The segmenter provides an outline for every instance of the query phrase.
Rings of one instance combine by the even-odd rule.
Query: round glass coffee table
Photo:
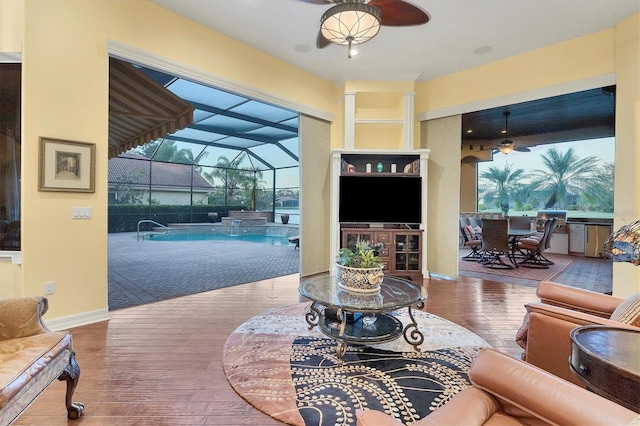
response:
[[[427,297],[426,289],[407,280],[389,276],[384,277],[379,292],[371,293],[361,293],[346,291],[338,286],[338,282],[333,274],[323,274],[302,280],[299,287],[300,294],[312,301],[304,314],[310,330],[318,325],[320,331],[328,336],[338,340],[337,354],[339,359],[343,358],[348,344],[376,344],[395,340],[401,335],[417,352],[425,337],[420,330],[412,312],[413,306],[421,310]],[[407,307],[410,321],[406,326],[390,312]]]

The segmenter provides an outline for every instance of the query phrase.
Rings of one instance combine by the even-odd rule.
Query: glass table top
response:
[[[299,290],[301,295],[328,307],[341,308],[349,311],[366,312],[386,312],[424,302],[427,297],[427,291],[423,287],[401,278],[385,276],[381,285],[379,292],[371,293],[359,293],[347,291],[340,288],[334,274],[324,274],[305,279],[300,283]]]

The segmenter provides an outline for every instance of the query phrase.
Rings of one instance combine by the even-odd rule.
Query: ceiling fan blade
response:
[[[328,39],[324,37],[321,31],[319,31],[317,36],[316,45],[318,49],[322,49],[326,47],[332,43],[328,40]]]
[[[514,148],[514,151],[523,152],[531,152],[531,151],[528,147],[524,146],[519,146]]]
[[[371,0],[367,5],[378,7],[381,9],[381,25],[386,26],[406,26],[421,25],[427,23],[430,19],[426,12],[415,6],[402,0]]]

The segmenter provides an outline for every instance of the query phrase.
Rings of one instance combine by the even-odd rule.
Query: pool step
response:
[[[143,234],[143,238],[148,236],[151,237],[155,235],[162,235],[166,234],[166,232],[160,231],[148,231]]]
[[[142,235],[143,241],[145,237],[152,237],[155,235],[164,235],[171,231],[171,232],[180,231],[184,231],[184,228],[172,227],[152,227],[152,231],[147,231]]]
[[[169,227],[152,227],[152,231],[149,232],[161,233],[163,234],[167,231],[185,230],[185,228],[179,227],[173,227],[167,226]]]

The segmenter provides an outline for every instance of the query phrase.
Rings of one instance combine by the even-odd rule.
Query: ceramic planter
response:
[[[382,266],[374,268],[356,268],[348,267],[336,264],[336,278],[338,282],[338,286],[343,289],[349,291],[361,293],[370,293],[379,291],[383,278]]]

